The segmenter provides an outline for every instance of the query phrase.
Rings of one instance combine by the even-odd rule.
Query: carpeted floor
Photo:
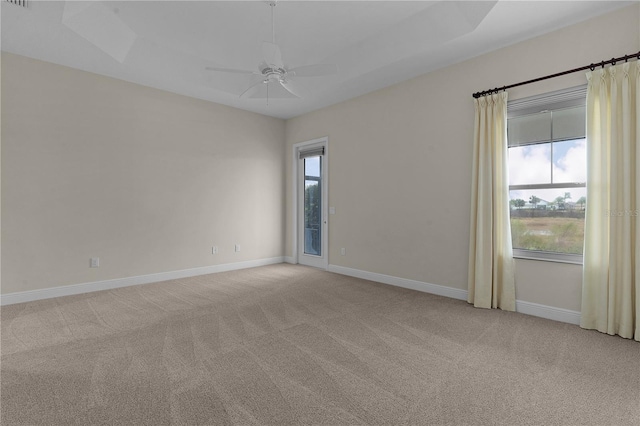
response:
[[[306,424],[353,425],[357,424],[592,425],[640,425],[640,344],[565,324],[514,313],[475,309],[467,303],[298,266],[284,264],[16,305],[1,307],[1,425],[178,424],[192,425],[207,424],[275,425]]]

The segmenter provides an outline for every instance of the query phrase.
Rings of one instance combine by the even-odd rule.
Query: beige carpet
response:
[[[3,307],[1,311],[2,348],[1,385],[1,425],[178,424],[230,424],[253,425],[323,424],[338,425],[374,424],[573,425],[640,425],[640,343],[521,314],[475,309],[464,302],[402,289],[303,267],[284,264]]]

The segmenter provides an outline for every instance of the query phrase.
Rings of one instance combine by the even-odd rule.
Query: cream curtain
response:
[[[507,92],[501,93],[474,99],[476,115],[474,133],[473,175],[469,261],[468,302],[482,308],[498,308],[511,311],[515,311],[515,288],[513,255],[509,214],[507,160]]]
[[[640,63],[635,61],[587,73],[588,84],[587,99],[587,210],[586,214],[581,326],[587,328],[640,341],[640,225],[640,170],[638,166],[640,155]]]

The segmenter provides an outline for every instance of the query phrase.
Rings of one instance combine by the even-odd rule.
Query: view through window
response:
[[[510,216],[514,255],[559,260],[563,256],[575,260],[582,255],[583,247],[586,198],[586,164],[585,109],[583,100],[582,105],[543,110],[535,113],[518,115],[508,119]]]
[[[321,256],[321,226],[322,208],[321,204],[322,198],[321,185],[321,156],[310,157],[304,158],[304,228],[305,232],[304,237],[304,252],[307,254]]]

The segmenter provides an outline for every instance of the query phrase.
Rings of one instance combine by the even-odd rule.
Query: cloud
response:
[[[534,184],[551,183],[551,149],[549,143],[509,148],[509,177],[511,185],[526,184]],[[585,139],[580,140],[554,143],[553,183],[578,182],[586,182],[586,144]]]
[[[573,142],[573,146],[567,150],[566,154],[556,161],[553,168],[554,178],[554,183],[575,182],[586,182],[587,173],[586,172],[586,163],[587,159],[586,154],[586,142],[584,139],[579,141]]]
[[[538,144],[519,147],[514,147],[509,149],[509,176],[510,184],[514,185],[521,184],[529,184],[550,183],[550,175],[551,165],[550,148],[549,144]]]
[[[511,185],[528,184],[538,184],[551,183],[551,152],[549,143],[509,148],[509,179]],[[554,145],[553,183],[580,182],[586,182],[586,141],[583,139],[574,141],[561,142]],[[510,199],[520,198],[526,201],[533,195],[550,202],[559,196],[563,196],[568,191],[571,195],[571,200],[575,202],[581,197],[586,195],[586,188],[561,188],[555,189],[520,190],[510,191]]]

